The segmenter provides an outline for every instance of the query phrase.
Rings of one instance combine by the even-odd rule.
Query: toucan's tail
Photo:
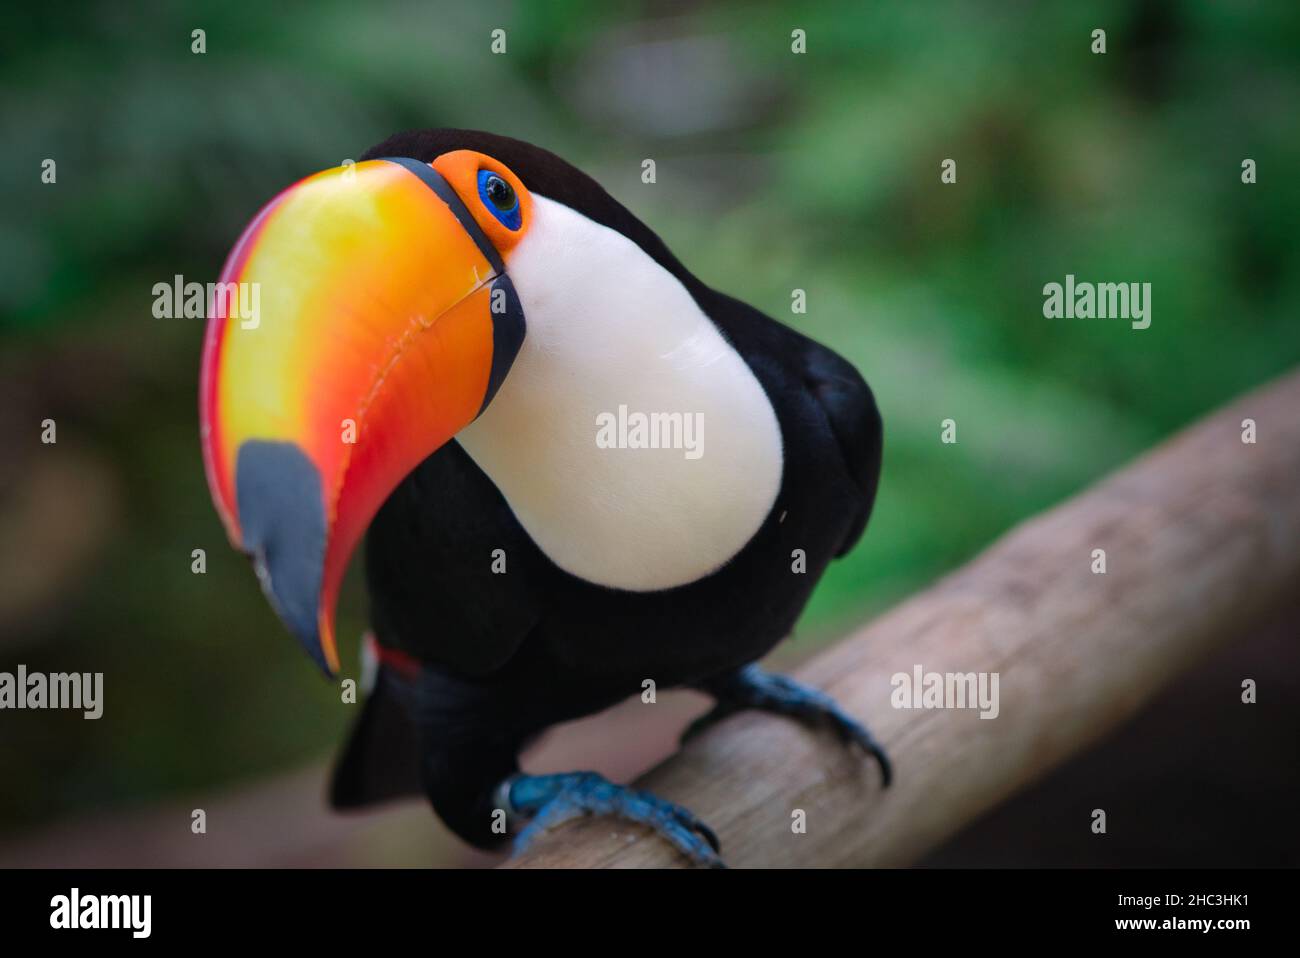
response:
[[[423,793],[419,771],[419,742],[417,729],[400,702],[385,671],[390,666],[378,664],[373,684],[362,706],[361,713],[335,766],[330,792],[330,804],[337,809],[350,809]],[[373,644],[368,636],[363,645],[363,656],[374,655]],[[376,663],[367,662],[372,669]]]

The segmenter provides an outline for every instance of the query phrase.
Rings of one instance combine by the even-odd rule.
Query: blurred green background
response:
[[[33,6],[8,12],[0,46],[3,205],[0,216],[0,669],[105,671],[107,711],[96,724],[58,711],[0,716],[0,841],[52,822],[164,803],[320,762],[334,749],[350,716],[273,617],[244,559],[227,547],[204,484],[197,439],[196,388],[202,321],[152,317],[154,283],[215,279],[229,246],[263,201],[305,174],[343,162],[399,129],[445,125],[488,129],[541,144],[587,170],[655,230],[702,279],[813,335],[854,361],[875,389],[886,423],[885,474],[867,538],[825,577],[792,648],[800,656],[971,556],[1012,524],[1073,493],[1189,421],[1300,360],[1299,190],[1300,8],[1293,3],[924,3],[466,3],[84,4],[76,15]],[[1152,283],[1152,327],[1134,332],[1125,321],[1045,320],[1041,287],[1070,273],[1082,280]],[[353,675],[366,606],[354,576],[340,612],[346,670]],[[940,420],[957,420],[958,444],[939,443]],[[791,315],[792,289],[807,290],[808,314]],[[940,162],[957,159],[957,184],[940,184]],[[1093,28],[1107,29],[1107,54],[1089,52]],[[507,54],[489,52],[492,29],[507,30]],[[44,418],[57,420],[58,444],[40,444]],[[1245,157],[1258,162],[1258,185],[1240,182]],[[807,31],[807,54],[790,52],[793,28]],[[207,550],[207,574],[191,574],[193,549]],[[43,159],[57,160],[57,183],[40,182]],[[192,29],[206,30],[206,54],[191,53]],[[639,179],[645,157],[657,161],[656,184]]]

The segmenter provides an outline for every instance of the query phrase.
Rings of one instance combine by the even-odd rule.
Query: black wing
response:
[[[862,494],[860,509],[835,556],[839,557],[851,550],[863,534],[874,504],[882,463],[883,423],[871,389],[853,366],[833,351],[808,339],[803,363],[805,382],[825,414],[851,478]]]

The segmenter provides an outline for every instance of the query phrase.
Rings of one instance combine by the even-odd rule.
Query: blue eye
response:
[[[521,212],[518,198],[513,188],[503,177],[489,170],[480,170],[478,174],[478,187],[480,196],[485,205],[502,224],[512,231],[521,228]]]

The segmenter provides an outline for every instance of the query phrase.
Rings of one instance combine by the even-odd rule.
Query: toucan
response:
[[[233,546],[247,554],[277,615],[328,677],[337,674],[334,613],[348,559],[364,536],[373,683],[333,775],[331,802],[341,809],[423,792],[445,824],[469,843],[490,849],[513,837],[517,849],[557,822],[582,814],[611,815],[650,827],[697,865],[721,866],[717,836],[688,809],[589,772],[525,775],[517,756],[552,725],[598,712],[647,688],[692,687],[716,700],[690,733],[740,709],[765,710],[828,729],[878,762],[887,786],[890,760],[864,724],[823,693],[755,665],[792,629],[825,568],[859,541],[871,513],[881,470],[882,422],[872,392],[854,366],[829,349],[693,276],[654,233],[590,177],[544,148],[484,131],[433,129],[396,134],[353,161],[290,185],[258,212],[229,253],[218,288],[259,283],[259,317],[237,317],[215,296],[204,342],[200,382],[201,440],[209,489]]]

